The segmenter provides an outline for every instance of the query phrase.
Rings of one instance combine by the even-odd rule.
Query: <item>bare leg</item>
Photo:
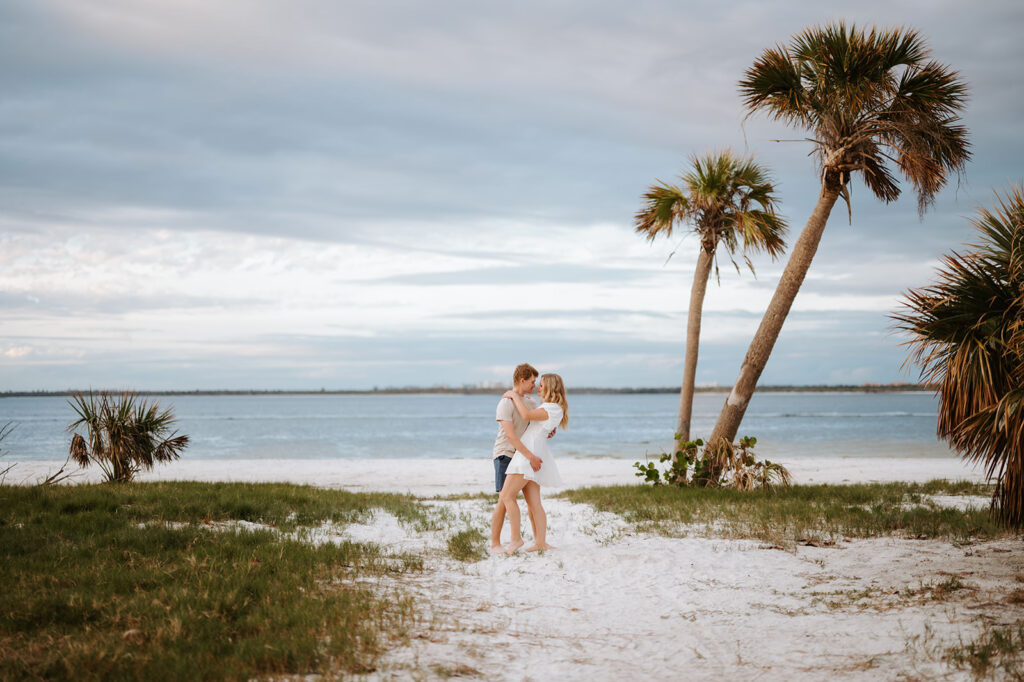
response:
[[[527,511],[534,539],[536,540],[538,531],[537,526],[537,522],[535,516],[533,507],[528,504],[527,507]],[[525,487],[524,489],[524,497],[525,495]],[[527,482],[528,485],[531,482]]]
[[[511,538],[509,546],[504,550],[508,554],[515,553],[524,543],[521,533],[521,518],[518,503],[516,498],[526,483],[525,477],[521,474],[509,474],[506,479],[499,498],[505,504],[505,511],[509,519],[511,531]]]
[[[499,498],[492,513],[491,539],[490,550],[493,553],[503,550],[500,540],[501,533],[506,515],[506,504]],[[528,514],[530,521],[535,541],[537,537],[537,526],[534,514],[533,507],[528,505]]]
[[[533,551],[555,549],[546,543],[546,532],[547,526],[546,513],[541,502],[540,487],[536,482],[528,481],[523,489],[523,493],[532,516],[535,520],[534,535],[535,542],[530,546],[526,548],[526,551]]]
[[[493,552],[501,551],[503,549],[500,542],[500,537],[506,513],[506,505],[499,499],[495,506],[492,514],[491,543],[490,550]]]

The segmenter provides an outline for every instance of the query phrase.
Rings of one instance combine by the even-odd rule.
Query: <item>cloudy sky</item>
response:
[[[665,386],[679,383],[688,295],[698,246],[694,237],[648,242],[632,233],[631,220],[648,185],[677,176],[691,154],[727,147],[753,154],[773,170],[794,240],[816,200],[817,181],[806,143],[771,141],[802,136],[761,118],[744,121],[735,83],[760,52],[814,23],[841,20],[919,28],[938,59],[958,70],[972,88],[966,118],[975,158],[921,221],[912,195],[886,207],[855,183],[852,225],[838,206],[761,383],[826,384],[916,380],[888,317],[907,288],[927,284],[940,255],[974,238],[966,217],[1021,179],[1024,154],[1024,5],[1017,0],[978,2],[669,1],[609,2],[337,2],[333,0],[3,0],[0,14],[0,390],[132,387],[142,389],[351,388],[472,383],[505,379],[518,361],[561,372],[570,386]],[[757,279],[721,261],[721,284],[708,286],[698,382],[730,385],[783,265],[755,257]]]

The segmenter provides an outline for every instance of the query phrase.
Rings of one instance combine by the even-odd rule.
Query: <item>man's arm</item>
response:
[[[530,461],[531,466],[536,472],[542,467],[542,460],[534,455],[523,445],[518,437],[515,433],[513,422],[500,419],[499,423],[505,434],[509,442]]]

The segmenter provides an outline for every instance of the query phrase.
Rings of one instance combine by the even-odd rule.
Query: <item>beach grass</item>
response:
[[[287,532],[328,521],[341,525],[367,519],[378,509],[385,510],[403,522],[424,529],[433,527],[432,512],[406,495],[360,494],[283,484],[187,483],[32,487],[0,486],[0,679],[244,679],[313,673],[338,676],[371,669],[388,643],[402,637],[416,617],[413,601],[401,594],[372,588],[384,576],[423,568],[421,557],[391,556],[376,544],[347,542],[315,544]]]
[[[468,527],[455,533],[448,538],[447,546],[449,555],[456,560],[469,563],[478,561],[487,558],[488,554],[485,535],[479,528]]]
[[[1024,679],[1024,621],[1008,626],[986,626],[974,640],[947,648],[944,659],[956,668],[969,670],[976,679],[995,679],[1018,680]]]
[[[987,508],[972,507],[964,511],[937,504],[929,498],[936,495],[964,495],[991,496],[991,486],[965,481],[936,480],[925,483],[888,483],[837,485],[799,485],[774,491],[738,491],[730,489],[663,486],[613,486],[584,488],[566,491],[562,495],[571,501],[590,504],[599,510],[617,513],[642,532],[653,532],[673,536],[700,534],[713,537],[756,539],[788,549],[800,544],[829,544],[843,539],[888,536],[943,539],[963,543],[1013,535],[1014,531],[1002,527],[991,518]]]

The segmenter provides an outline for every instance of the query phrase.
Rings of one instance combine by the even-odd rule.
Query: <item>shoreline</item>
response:
[[[499,395],[508,388],[503,386],[465,386],[395,387],[367,389],[323,389],[297,390],[275,389],[205,389],[183,390],[139,390],[107,388],[82,390],[78,389],[0,392],[0,398],[70,397],[78,393],[119,393],[127,391],[140,396],[167,396],[171,397],[192,396],[224,396],[357,395],[361,396],[384,395]],[[757,388],[759,393],[935,393],[939,386],[930,384],[913,384],[900,382],[891,384],[829,385],[768,385]],[[571,394],[593,394],[616,395],[643,394],[678,394],[680,389],[676,387],[582,387],[571,390]],[[731,386],[697,386],[694,393],[729,393]]]
[[[420,497],[466,494],[494,493],[492,464],[487,458],[464,459],[234,459],[178,460],[138,474],[137,481],[268,482],[292,483],[359,492],[386,492],[407,493]],[[884,482],[923,482],[934,479],[985,481],[984,468],[971,466],[954,457],[836,457],[830,458],[773,458],[791,471],[794,484],[842,484]],[[558,465],[569,488],[610,485],[641,485],[631,459],[558,457]],[[8,484],[30,485],[56,471],[64,464],[63,460],[37,461],[3,460],[4,467],[14,465],[4,481]],[[101,481],[101,472],[97,466],[81,469],[71,462],[65,471],[72,475],[67,483],[92,483]]]

